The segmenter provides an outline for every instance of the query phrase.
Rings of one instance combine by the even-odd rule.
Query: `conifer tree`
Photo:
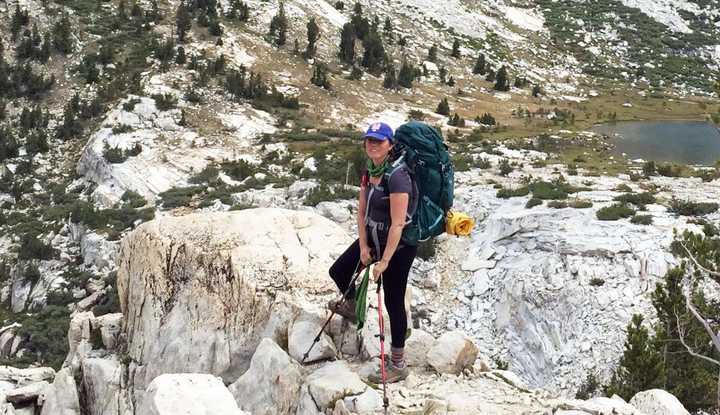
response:
[[[447,85],[452,87],[455,86],[455,81],[453,76],[451,76],[448,81],[447,84]]]
[[[396,74],[396,70],[394,64],[390,63],[386,69],[385,76],[383,82],[383,87],[387,89],[396,90],[398,89],[398,80]]]
[[[428,53],[427,60],[431,62],[436,63],[437,61],[437,47],[436,45],[432,45],[428,51]]]
[[[311,83],[315,85],[323,88],[329,90],[331,89],[331,85],[328,78],[328,70],[327,66],[323,63],[318,62],[314,66],[313,76],[311,78]]]
[[[350,64],[354,62],[355,56],[355,39],[357,38],[354,27],[352,23],[346,23],[341,30],[339,50],[338,54],[341,60],[346,63]]]
[[[181,45],[177,50],[176,58],[175,59],[175,63],[179,65],[184,65],[186,62],[187,58],[186,57],[185,50]]]
[[[269,35],[274,44],[279,47],[285,45],[287,38],[288,21],[285,12],[284,6],[284,2],[281,1],[279,5],[279,9],[277,14],[271,19]]]
[[[496,78],[496,74],[494,70],[492,69],[488,69],[487,74],[485,80],[491,82],[495,82]]]
[[[358,39],[365,41],[367,36],[370,34],[370,25],[367,19],[363,17],[362,12],[362,7],[360,3],[356,2],[354,7],[354,11],[350,21],[354,28],[355,33]]]
[[[65,12],[60,19],[54,24],[52,33],[53,35],[53,45],[58,52],[65,54],[71,53],[74,47],[74,42],[71,34],[72,26],[68,15]]]
[[[506,67],[502,66],[500,70],[497,73],[495,82],[494,89],[500,91],[507,91],[510,89],[508,73]]]
[[[403,36],[399,38],[398,44],[403,50],[407,45],[407,40],[405,36]]]
[[[447,70],[443,65],[439,70],[439,74],[440,82],[444,84],[446,83],[447,71]]]
[[[29,23],[29,16],[27,10],[21,10],[19,3],[16,3],[16,7],[11,19],[10,27],[12,40],[15,40],[21,29],[21,28]]]
[[[542,91],[540,87],[541,86],[536,85],[534,85],[532,91],[532,96],[534,97],[538,97],[541,93],[542,95]]]
[[[412,88],[412,84],[416,76],[416,71],[413,65],[411,64],[405,59],[401,67],[398,77],[398,81],[399,85],[405,88]]]
[[[392,44],[394,40],[394,28],[392,22],[389,17],[386,17],[384,23],[383,32],[385,40],[390,44]]]
[[[365,40],[363,40],[364,52],[362,62],[362,66],[367,68],[368,72],[377,74],[380,73],[383,68],[387,58],[382,40],[380,36],[377,32],[374,31],[366,36]]]
[[[461,57],[460,50],[460,44],[458,39],[456,38],[453,43],[452,49],[451,56],[452,57],[457,59]]]
[[[319,28],[315,21],[314,17],[309,20],[307,24],[307,32],[308,44],[305,53],[305,58],[310,59],[314,57],[316,53],[316,43],[320,36]]]
[[[604,389],[607,395],[617,394],[628,401],[638,392],[656,388],[663,388],[665,380],[665,374],[662,355],[657,352],[646,328],[642,326],[643,316],[636,313],[627,327],[627,339],[625,343],[625,350],[617,368],[611,379],[610,384]]]
[[[449,116],[450,114],[450,107],[447,98],[442,98],[444,99],[439,103],[435,112],[440,115]]]
[[[187,6],[185,4],[182,0],[177,9],[176,14],[176,31],[177,37],[179,42],[183,43],[185,41],[187,33],[190,29],[192,25],[192,21],[190,13]]]
[[[485,55],[481,53],[478,57],[475,63],[473,70],[473,74],[477,74],[482,75],[486,73],[486,62]]]

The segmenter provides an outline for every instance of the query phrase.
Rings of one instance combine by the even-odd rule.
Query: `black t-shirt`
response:
[[[406,167],[400,167],[392,173],[387,181],[382,180],[376,186],[368,182],[365,195],[368,202],[368,217],[374,221],[384,223],[389,226],[391,224],[390,197],[390,193],[407,193],[412,199],[412,181],[409,173]],[[378,238],[381,246],[385,245],[387,241],[387,230],[383,230],[382,232],[378,232]],[[372,248],[374,242],[371,232],[371,227],[366,228],[368,243]],[[408,211],[409,210],[411,201],[409,201]],[[387,183],[387,189],[384,187]]]

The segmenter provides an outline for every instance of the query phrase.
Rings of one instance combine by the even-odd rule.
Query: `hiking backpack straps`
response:
[[[402,154],[400,158],[410,173],[416,193],[416,206],[412,213],[411,223],[404,227],[402,241],[409,245],[415,245],[420,242],[441,234],[445,231],[446,216],[453,204],[454,184],[454,171],[446,145],[437,130],[427,124],[415,121],[411,121],[399,127],[395,133],[393,150]]]

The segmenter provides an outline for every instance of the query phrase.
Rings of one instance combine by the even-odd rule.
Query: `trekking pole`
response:
[[[303,356],[300,364],[304,364],[310,353],[313,347],[319,342],[322,335],[328,325],[333,317],[336,313],[334,308],[333,308],[329,317],[325,322],[320,330],[314,339],[313,342]],[[341,300],[339,304],[341,304],[345,301],[347,296],[351,290],[360,274],[363,268],[360,267],[361,261],[359,259],[355,268],[354,275],[348,287],[343,294]]]
[[[380,339],[381,375],[383,386],[383,406],[385,415],[388,415],[389,401],[387,394],[387,377],[385,365],[384,340],[385,340],[384,329],[384,322],[382,310],[382,298],[381,293],[382,279],[382,275],[378,278],[377,287],[378,304],[379,326],[379,334],[376,336]]]

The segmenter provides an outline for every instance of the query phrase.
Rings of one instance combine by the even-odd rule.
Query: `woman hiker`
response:
[[[408,170],[403,167],[395,170],[387,180],[387,188],[383,187],[383,175],[390,168],[393,143],[393,129],[386,124],[379,122],[371,125],[364,136],[364,146],[368,158],[367,173],[362,176],[357,223],[359,236],[334,263],[328,272],[342,293],[347,290],[359,262],[366,266],[375,261],[372,278],[376,281],[382,275],[385,306],[389,316],[392,339],[391,346],[391,361],[387,373],[387,382],[395,382],[405,379],[409,372],[404,357],[404,348],[407,328],[407,319],[404,301],[409,272],[418,248],[401,243],[401,236],[406,223],[406,215],[412,202],[413,186]],[[355,305],[355,287],[351,287],[346,301],[331,301],[329,307],[338,314],[352,321],[356,322]],[[371,382],[378,383],[382,380],[379,375],[369,377]]]

